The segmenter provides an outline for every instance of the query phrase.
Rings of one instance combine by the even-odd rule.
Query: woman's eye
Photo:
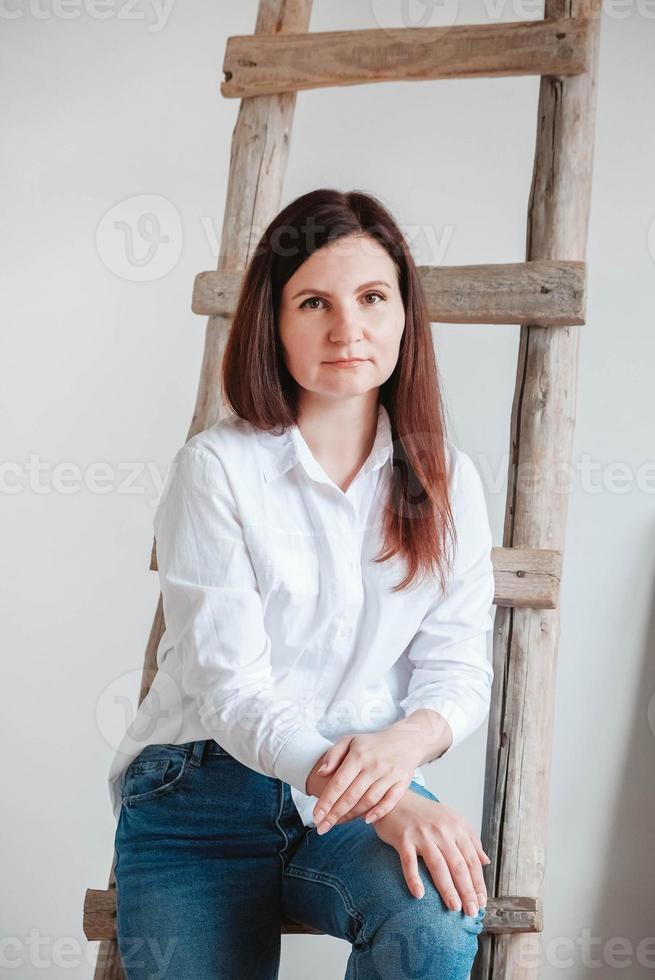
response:
[[[300,306],[301,310],[308,303],[316,302],[323,303],[323,300],[319,297],[315,296],[313,297],[308,297]],[[382,300],[387,299],[384,295],[378,292],[370,292],[364,295],[367,297],[374,296],[378,297]],[[372,303],[366,303],[366,305],[376,305],[378,304]],[[317,306],[312,306],[311,309],[317,309]]]

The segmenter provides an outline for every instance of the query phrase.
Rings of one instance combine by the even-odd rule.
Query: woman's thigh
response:
[[[212,742],[200,766],[193,754],[194,744],[147,746],[126,772],[120,816],[116,832],[117,940],[127,980],[161,977],[167,980],[186,980],[190,977],[236,977],[257,980],[271,980],[278,976],[280,951],[280,894],[284,837],[276,822],[283,802],[280,782],[247,769]]]
[[[282,897],[284,914],[292,919],[349,941],[353,947],[346,976],[360,980],[413,977],[464,980],[468,977],[478,946],[477,936],[482,929],[483,909],[474,917],[449,909],[443,901],[423,860],[419,857],[419,870],[425,889],[424,898],[416,899],[408,890],[397,851],[378,837],[374,828],[359,818],[331,828],[327,834],[319,835],[311,828],[294,853],[284,872]],[[414,781],[410,789],[437,802],[439,798]]]

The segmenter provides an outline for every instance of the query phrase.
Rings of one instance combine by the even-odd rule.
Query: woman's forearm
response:
[[[426,708],[417,710],[386,728],[412,735],[411,744],[412,751],[418,747],[418,760],[415,765],[420,766],[441,756],[451,746],[453,734],[449,724],[443,716],[435,710]],[[307,778],[306,790],[309,795],[320,796],[325,786],[330,780],[333,774],[324,775],[318,772],[323,756],[316,760]]]
[[[415,711],[405,718],[400,719],[388,727],[396,729],[409,731],[415,734],[416,741],[421,744],[422,750],[420,757],[419,766],[440,757],[452,745],[453,733],[446,719],[438,712],[432,709],[422,708]]]

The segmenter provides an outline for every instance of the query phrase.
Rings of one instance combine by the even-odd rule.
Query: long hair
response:
[[[378,199],[361,192],[321,188],[302,195],[286,206],[267,226],[246,269],[224,353],[221,382],[223,398],[237,416],[264,430],[298,424],[298,385],[286,367],[278,330],[281,293],[286,282],[314,251],[346,235],[368,235],[385,248],[396,267],[405,314],[405,323],[395,370],[380,387],[379,398],[389,414],[392,429],[393,461],[391,487],[383,521],[383,551],[373,561],[386,561],[398,555],[405,559],[408,574],[392,589],[397,592],[410,585],[419,574],[438,574],[442,592],[451,558],[446,541],[449,534],[456,543],[456,530],[449,499],[445,422],[438,372],[423,289],[408,244],[392,216]]]

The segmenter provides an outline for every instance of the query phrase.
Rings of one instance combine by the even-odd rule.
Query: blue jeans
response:
[[[358,818],[333,827],[325,836],[302,824],[287,783],[258,773],[238,762],[212,739],[185,743],[147,746],[126,770],[121,810],[116,832],[117,940],[127,980],[276,980],[279,971],[281,944],[281,914],[352,944],[345,980],[402,980],[408,978],[467,980],[476,953],[485,908],[474,917],[446,907],[421,857],[418,863],[426,894],[419,901],[408,890],[397,851],[379,838],[374,828]],[[438,802],[431,792],[413,781],[410,789]]]

